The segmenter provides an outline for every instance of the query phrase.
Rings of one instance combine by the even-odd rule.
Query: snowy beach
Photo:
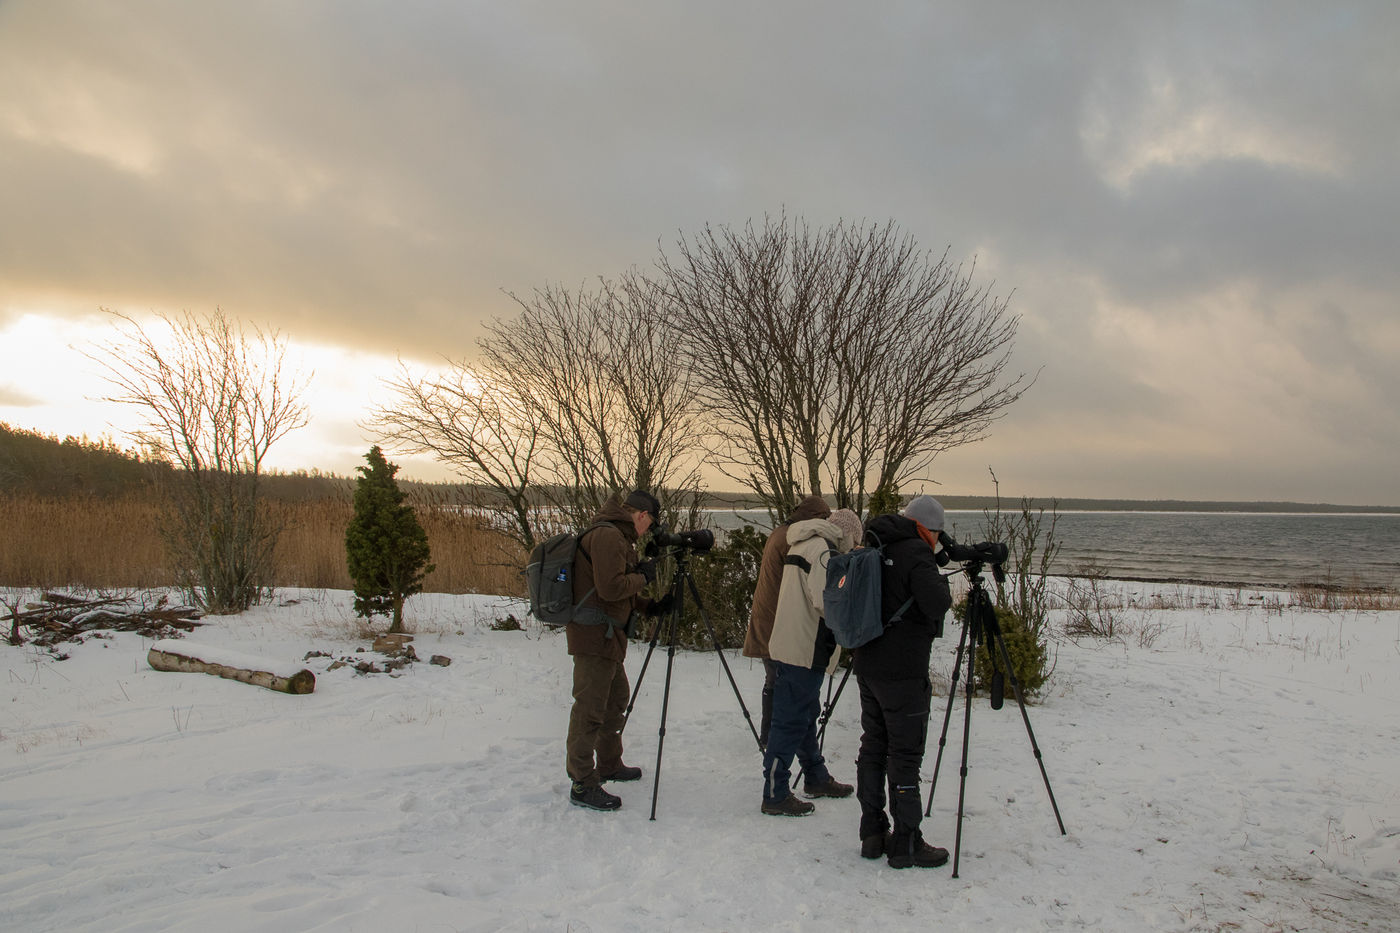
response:
[[[760,754],[714,652],[676,654],[655,822],[649,819],[666,657],[654,655],[625,738],[628,762],[644,769],[642,782],[608,785],[625,803],[608,815],[569,806],[563,760],[571,671],[561,632],[492,630],[493,619],[525,616],[520,602],[485,596],[417,596],[407,606],[420,662],[388,675],[330,666],[369,645],[346,592],[279,591],[273,603],[236,616],[208,617],[186,640],[315,671],[315,693],[296,697],[202,674],[155,672],[146,661],[151,639],[119,633],[66,647],[67,661],[32,646],[0,648],[5,675],[0,718],[0,928],[7,931],[300,930],[530,931],[785,930],[1397,930],[1400,914],[1400,612],[1305,612],[1278,594],[1118,583],[1146,608],[1123,609],[1127,636],[1107,642],[1052,636],[1053,675],[1029,715],[1068,834],[1059,831],[1017,706],[974,703],[960,869],[898,870],[860,858],[855,800],[818,800],[816,813],[801,820],[760,815]],[[957,697],[926,837],[953,850],[964,711]],[[827,732],[826,754],[835,778],[852,782],[859,731],[855,690],[847,687]],[[934,653],[936,695],[923,777],[928,794],[958,631],[952,621]],[[755,719],[762,669],[730,651],[728,661]],[[634,685],[647,646],[634,644],[626,664]]]

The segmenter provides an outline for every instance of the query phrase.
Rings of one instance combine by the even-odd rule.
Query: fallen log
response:
[[[313,692],[316,683],[313,671],[275,664],[266,659],[209,646],[194,645],[184,640],[165,639],[154,643],[148,651],[148,664],[159,671],[204,673],[289,694],[308,694]]]

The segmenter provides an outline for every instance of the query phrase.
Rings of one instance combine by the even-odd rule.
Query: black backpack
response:
[[[524,570],[529,596],[529,611],[546,626],[557,627],[572,622],[583,624],[617,624],[606,613],[594,608],[583,609],[583,605],[596,590],[591,588],[576,605],[573,598],[574,562],[581,539],[595,528],[603,527],[608,523],[597,523],[579,532],[561,532],[536,545]]]
[[[881,619],[883,567],[892,563],[884,555],[883,547],[873,533],[867,532],[867,540],[873,541],[874,545],[842,553],[830,552],[826,567],[826,581],[823,591],[824,621],[840,646],[849,649],[859,648],[883,634],[886,625]],[[913,602],[912,595],[894,614],[888,624],[896,623]]]

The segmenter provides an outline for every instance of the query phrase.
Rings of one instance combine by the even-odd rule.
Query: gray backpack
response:
[[[536,545],[524,571],[528,588],[530,612],[546,626],[557,627],[571,623],[617,625],[616,621],[599,609],[582,606],[597,591],[591,588],[577,604],[573,598],[574,563],[579,544],[585,535],[607,523],[597,523],[579,532],[561,532]]]

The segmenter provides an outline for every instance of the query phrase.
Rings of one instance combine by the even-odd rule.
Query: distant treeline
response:
[[[173,469],[169,464],[146,457],[138,451],[123,449],[109,440],[69,437],[62,439],[0,423],[0,495],[52,498],[87,497],[114,499],[154,489]],[[261,475],[262,494],[271,501],[302,502],[330,499],[350,499],[353,495],[355,478],[310,471],[299,471],[288,473],[272,472]],[[423,493],[438,501],[450,501],[467,488],[456,484],[435,484],[399,481],[405,491]]]
[[[1060,512],[1077,511],[1215,512],[1270,513],[1400,513],[1400,507],[1388,506],[1352,506],[1317,503],[1306,503],[1267,501],[1157,500],[1068,498],[1056,499],[1038,497],[1029,499],[1032,509],[1043,509],[1048,512],[1053,505]],[[996,500],[991,497],[946,496],[932,493],[948,510],[978,510],[995,508]],[[1019,508],[1019,501],[1002,498],[1001,509]]]
[[[111,499],[154,487],[170,465],[144,457],[140,452],[122,449],[109,440],[68,437],[61,439],[0,423],[0,494],[52,497],[85,496]],[[1350,506],[1321,503],[1066,498],[1055,500],[1039,497],[1030,499],[1032,509],[1056,507],[1060,511],[1114,511],[1296,513],[1308,512],[1361,513],[1367,512],[1400,513],[1400,506]],[[355,478],[312,471],[265,474],[262,481],[265,495],[276,501],[298,502],[352,496]],[[404,490],[442,502],[481,502],[481,492],[466,484],[418,482],[400,479]],[[762,509],[757,499],[743,493],[707,493],[701,507],[716,509]],[[947,510],[980,510],[996,508],[995,497],[947,495],[933,492]],[[1001,509],[1019,508],[1019,500],[1002,497]]]

